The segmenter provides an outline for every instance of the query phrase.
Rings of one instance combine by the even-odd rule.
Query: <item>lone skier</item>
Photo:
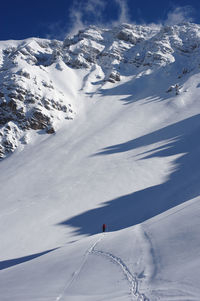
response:
[[[107,231],[106,230],[106,224],[103,224],[102,229],[103,232]]]

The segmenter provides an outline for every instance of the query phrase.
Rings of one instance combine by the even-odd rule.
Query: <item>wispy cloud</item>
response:
[[[70,11],[70,26],[69,31],[68,33],[72,34],[72,35],[76,33],[77,33],[77,31],[85,27],[86,23],[85,25],[83,20],[83,16],[82,12],[78,9],[75,9],[73,6]]]
[[[105,8],[106,6],[106,2],[105,2],[101,0],[90,0],[85,3],[84,8],[85,12],[94,14],[101,18],[102,14],[102,12]]]
[[[173,25],[178,24],[184,22],[191,22],[193,21],[193,17],[191,16],[194,14],[194,10],[190,5],[186,5],[188,6],[177,7],[170,11],[169,12],[166,19],[165,24],[169,25]]]
[[[130,18],[127,0],[111,0],[110,2],[116,10],[118,12],[114,19],[109,21],[105,20],[105,13],[108,8],[108,2],[105,0],[85,0],[84,3],[77,0],[74,0],[73,5],[70,10],[70,19],[71,23],[70,34],[75,34],[79,30],[91,24],[109,27],[117,24],[126,23],[130,22]]]
[[[135,24],[132,19],[130,9],[130,4],[129,0],[84,0],[85,1],[77,0],[73,0],[73,2],[67,13],[68,17],[65,24],[63,20],[59,22],[51,24],[49,27],[50,34],[47,36],[50,38],[56,37],[58,39],[64,39],[67,34],[74,35],[81,29],[93,24],[99,26],[108,28],[123,23],[130,23]],[[142,19],[142,11],[138,8],[140,16],[140,24],[145,24],[150,26],[159,27],[163,25],[172,25],[180,23],[189,21],[189,22],[193,21],[193,17],[191,17],[195,15],[194,9],[189,5],[183,6],[174,7],[168,12],[166,20],[160,20],[160,22],[151,24],[145,22],[145,20],[141,21]],[[108,13],[112,6],[113,11],[109,18]]]
[[[130,17],[129,12],[128,5],[126,0],[114,0],[115,2],[118,6],[119,10],[119,14],[117,20],[115,22],[120,24],[121,23],[129,23],[130,21]]]
[[[73,4],[70,10],[70,17],[69,15],[71,25],[70,32],[72,34],[76,33],[79,30],[89,25],[90,24],[96,24],[98,25],[103,23],[103,13],[106,7],[106,2],[102,0],[86,0],[83,2],[77,1],[79,0],[74,0]]]
[[[55,22],[51,24],[46,24],[49,34],[46,35],[46,38],[55,38],[60,40],[64,39],[66,35],[74,35],[80,30],[90,25],[95,25],[108,28],[123,23],[131,23],[128,4],[128,0],[109,0],[111,1],[103,0],[86,0],[82,1],[78,0],[74,0],[71,6],[68,10],[68,18],[64,24],[63,20],[61,21]],[[112,16],[112,19],[108,19],[107,14],[111,6],[115,12]]]

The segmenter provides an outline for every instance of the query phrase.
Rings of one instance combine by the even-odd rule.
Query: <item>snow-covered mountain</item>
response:
[[[101,29],[93,26],[81,31],[75,36],[66,38],[63,42],[32,38],[24,41],[8,41],[0,43],[0,93],[1,149],[0,154],[2,158],[21,144],[27,143],[30,139],[30,130],[43,130],[47,133],[54,133],[59,126],[60,120],[73,119],[76,114],[75,97],[76,93],[71,86],[71,73],[68,68],[85,69],[85,80],[94,70],[98,70],[95,81],[86,81],[98,87],[103,85],[105,81],[115,83],[125,76],[145,77],[151,73],[153,78],[158,71],[162,71],[168,78],[172,75],[177,75],[176,81],[169,84],[167,78],[165,90],[179,92],[179,87],[188,73],[199,71],[199,25],[193,24],[184,24],[177,26],[153,27],[124,24],[112,29]]]
[[[1,239],[0,284],[1,300],[38,301],[76,301],[121,301],[132,300],[149,301],[166,300],[200,300],[200,241],[199,236],[200,204],[200,189],[199,185],[200,169],[199,157],[200,153],[199,133],[200,129],[200,25],[189,23],[172,26],[144,26],[125,24],[107,30],[91,26],[62,41],[31,38],[24,41],[0,41],[0,148],[1,166],[0,180],[1,186],[0,217]],[[102,223],[107,224],[107,233],[101,234]]]

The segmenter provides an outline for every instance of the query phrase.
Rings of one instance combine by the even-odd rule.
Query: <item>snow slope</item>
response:
[[[74,70],[63,65],[64,72],[69,72],[70,85],[66,86],[62,76],[55,73],[53,65],[46,67],[53,82],[68,95],[73,91],[73,104],[78,109],[76,118],[63,123],[54,135],[31,132],[29,144],[22,151],[18,149],[14,154],[1,162],[0,182],[1,186],[0,219],[1,237],[0,252],[1,256],[0,267],[0,300],[81,301],[171,300],[200,300],[200,266],[199,253],[200,249],[199,228],[200,224],[199,187],[199,125],[200,117],[199,94],[200,77],[198,66],[179,77],[185,62],[188,66],[194,53],[177,57],[175,61],[157,66],[141,66],[128,72],[126,66],[121,65],[121,81],[99,81],[106,74],[99,64],[92,64],[91,68]],[[107,224],[108,233],[102,234],[100,229],[103,223]],[[194,59],[198,62],[198,53]]]

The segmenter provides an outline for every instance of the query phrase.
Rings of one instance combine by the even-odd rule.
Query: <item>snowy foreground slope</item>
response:
[[[42,82],[45,71],[47,84],[51,79],[54,92],[48,97],[47,86],[35,85],[34,89],[40,88],[38,98],[31,102],[12,97],[14,102],[23,106],[24,117],[22,121],[16,119],[16,111],[9,111],[7,105],[10,101],[7,88],[3,90],[3,129],[9,125],[7,135],[2,138],[18,141],[13,154],[8,156],[10,150],[3,144],[3,155],[8,157],[1,161],[0,181],[1,185],[0,216],[1,241],[0,248],[0,301],[36,301],[85,301],[168,300],[185,301],[200,300],[200,240],[199,236],[200,220],[200,172],[199,153],[200,109],[199,100],[200,74],[199,70],[200,58],[199,48],[200,36],[200,26],[193,24],[184,24],[179,26],[158,28],[141,27],[126,25],[108,31],[90,27],[73,38],[66,39],[58,57],[54,53],[55,61],[48,61],[36,80]],[[15,126],[19,129],[20,137],[27,136],[28,140],[25,148],[12,130]],[[32,117],[36,110],[49,117],[48,122],[40,124],[41,118]],[[63,92],[62,107],[56,106],[53,98]],[[1,44],[4,48],[18,45],[25,42],[8,41]],[[13,69],[24,62],[6,69],[9,82],[14,73]],[[33,69],[39,66],[31,63],[28,67],[31,81]],[[103,222],[108,226],[108,233],[100,233]],[[22,82],[26,91],[32,90],[26,79]],[[48,109],[40,99],[44,98],[50,99]],[[20,78],[16,77],[13,84],[20,86]],[[47,135],[51,125],[57,131]],[[52,48],[62,42],[54,42]]]

